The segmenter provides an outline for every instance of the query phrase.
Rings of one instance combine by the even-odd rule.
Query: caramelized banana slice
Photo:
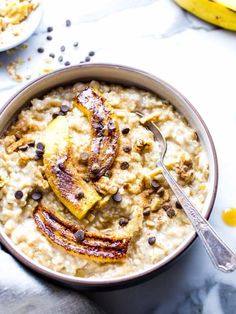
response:
[[[92,179],[99,179],[112,165],[116,156],[118,150],[119,134],[119,130],[118,123],[110,105],[103,96],[97,91],[89,87],[82,92],[75,98],[74,103],[88,118],[90,122],[91,126],[92,141],[91,142],[91,153],[89,163],[89,174]]]
[[[49,124],[46,130],[44,139],[45,151],[43,160],[45,168],[45,173],[52,189],[61,202],[79,219],[83,218],[87,211],[95,205],[97,201],[101,200],[101,196],[96,191],[92,184],[86,183],[79,175],[76,171],[71,162],[70,149],[69,128],[66,117],[60,115]]]
[[[110,236],[106,235],[102,235],[81,230],[78,225],[60,218],[54,212],[50,212],[50,209],[45,208],[40,205],[38,205],[33,214],[36,223],[38,228],[46,237],[49,240],[53,243],[65,249],[70,255],[81,256],[99,262],[116,262],[124,258],[126,255],[130,239]],[[82,236],[79,242],[74,234],[79,231],[80,229]]]

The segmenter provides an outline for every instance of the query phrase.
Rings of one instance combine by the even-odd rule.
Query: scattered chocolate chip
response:
[[[35,141],[31,140],[33,141],[28,142],[28,146],[30,147],[34,147],[35,145]]]
[[[74,47],[78,47],[79,43],[80,42],[74,42],[73,45]]]
[[[129,167],[129,163],[125,161],[121,163],[120,168],[123,170],[127,170]]]
[[[113,201],[118,202],[118,203],[122,201],[122,197],[120,193],[117,193],[112,196]]]
[[[45,38],[49,41],[51,41],[53,39],[52,36],[49,35]]]
[[[166,204],[162,206],[163,210],[167,211],[167,210],[171,208],[171,206],[167,204]]]
[[[95,175],[99,173],[100,169],[100,166],[96,163],[94,163],[91,168],[91,172]]]
[[[37,49],[38,54],[39,53],[43,53],[44,52],[44,48],[41,47]]]
[[[78,200],[82,200],[80,199],[84,198],[84,192],[81,190],[80,190],[76,193],[76,197]]]
[[[41,200],[43,196],[41,191],[37,190],[33,191],[33,192],[31,196],[32,199],[36,201],[40,201]]]
[[[126,127],[122,129],[122,134],[126,135],[127,134],[129,133],[130,129],[131,128]]]
[[[177,202],[175,204],[176,208],[181,209],[182,209],[182,206],[179,201],[175,201]]]
[[[157,192],[157,194],[161,197],[163,197],[165,192],[164,188],[162,187],[160,187]]]
[[[71,63],[68,61],[67,61],[63,64],[66,66],[70,66]]]
[[[50,53],[49,56],[49,57],[54,58],[55,58],[55,54],[54,53]]]
[[[65,113],[66,113],[69,111],[70,107],[67,105],[61,105],[60,110]]]
[[[151,212],[149,207],[148,207],[144,209],[143,214],[145,216],[149,216]]]
[[[109,178],[113,177],[112,176],[112,171],[111,170],[107,170],[105,173],[105,176]]]
[[[149,245],[154,245],[156,241],[156,237],[152,236],[154,237],[149,237],[148,240]]]
[[[60,112],[59,110],[58,115],[63,116],[65,115],[65,113],[61,111]]]
[[[71,22],[68,18],[66,21],[66,27],[70,27],[71,26]]]
[[[89,62],[91,59],[88,55],[85,59],[85,62]]]
[[[87,165],[88,163],[89,158],[89,154],[86,152],[82,152],[81,154],[80,152],[79,161],[81,163]]]
[[[58,59],[59,62],[62,62],[63,60],[63,56],[59,56]]]
[[[22,151],[26,151],[28,149],[28,145],[22,145],[24,146],[20,146],[18,149]]]
[[[83,242],[85,238],[85,232],[83,230],[79,230],[77,231],[76,231],[74,235],[77,241],[79,242]]]
[[[166,212],[168,217],[171,218],[173,218],[175,215],[176,214],[174,209],[173,208],[169,208]]]
[[[52,116],[53,119],[57,118],[59,114],[57,113],[53,113]]]
[[[65,47],[63,44],[60,48],[61,52],[64,52],[66,48]]]
[[[47,32],[52,32],[53,30],[53,26],[52,28],[51,26],[47,28]]]
[[[122,227],[126,226],[128,223],[128,219],[122,217],[122,218],[119,219],[119,225]]]
[[[132,146],[127,145],[123,146],[123,151],[127,153],[131,152],[132,148],[130,147]]]
[[[156,180],[152,180],[151,183],[151,187],[156,191],[158,191],[161,187],[158,181]]]
[[[14,195],[16,199],[21,199],[23,196],[23,192],[21,190],[17,190],[19,191],[16,191]]]
[[[36,154],[39,155],[43,154],[44,152],[44,144],[40,142],[38,142],[36,146]]]
[[[91,51],[87,54],[91,57],[95,55],[95,52],[93,51]]]
[[[41,159],[42,159],[42,155],[37,155],[37,154],[34,156],[34,160],[37,161]]]

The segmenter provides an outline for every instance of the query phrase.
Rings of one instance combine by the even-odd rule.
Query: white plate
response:
[[[39,1],[37,1],[39,4],[37,8],[33,11],[30,14],[27,18],[27,19],[17,25],[20,29],[18,37],[14,35],[8,31],[3,31],[5,32],[0,33],[0,52],[5,51],[11,48],[15,47],[19,45],[28,39],[34,32],[38,26],[41,20],[43,13],[42,3],[39,3]]]

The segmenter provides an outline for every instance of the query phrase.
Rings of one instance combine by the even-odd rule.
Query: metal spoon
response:
[[[182,189],[178,184],[164,165],[164,159],[167,149],[167,144],[166,140],[157,126],[157,125],[152,122],[147,122],[143,125],[154,134],[154,139],[160,142],[162,151],[160,159],[157,164],[162,170],[163,175],[167,181],[170,187],[174,193],[182,207],[192,224],[195,230],[199,236],[213,264],[216,268],[224,272],[233,272],[236,268],[236,255],[217,234],[208,222],[200,213],[192,203]],[[138,112],[135,113],[140,117],[144,117],[144,115]]]

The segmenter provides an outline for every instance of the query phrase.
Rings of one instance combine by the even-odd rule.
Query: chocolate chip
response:
[[[28,149],[28,145],[22,145],[24,146],[20,146],[18,149],[22,151],[26,151]]]
[[[91,57],[95,55],[95,52],[93,51],[91,51],[87,54],[90,56],[91,56]]]
[[[55,58],[55,54],[54,53],[50,53],[49,56],[49,57],[54,58]]]
[[[89,176],[85,176],[84,175],[83,180],[88,183],[89,181],[90,183],[90,179]]]
[[[60,107],[60,111],[64,112],[62,113],[67,113],[69,111],[70,107],[67,105],[63,105]]]
[[[67,61],[63,64],[66,66],[70,66],[71,63],[68,61]]]
[[[65,47],[63,44],[60,48],[61,51],[64,52],[66,48]]]
[[[149,207],[148,207],[144,209],[143,214],[145,216],[149,216],[151,212]]]
[[[156,191],[158,191],[160,188],[161,187],[158,181],[156,180],[152,180],[151,183],[151,187]]]
[[[63,162],[59,162],[57,165],[60,170],[63,171],[65,170],[65,167]]]
[[[113,177],[112,176],[112,171],[111,170],[107,170],[105,173],[105,176],[109,178]]]
[[[58,59],[59,62],[62,62],[63,60],[63,56],[59,56]]]
[[[41,47],[37,49],[38,54],[39,53],[43,53],[44,52],[44,48]]]
[[[59,114],[57,113],[53,113],[52,116],[53,119],[57,118]]]
[[[119,219],[119,225],[122,227],[126,226],[128,223],[128,219],[122,217],[122,218]]]
[[[77,231],[76,231],[74,235],[77,241],[79,242],[83,242],[85,238],[85,232],[83,230],[79,230]]]
[[[168,217],[171,218],[173,218],[175,215],[176,214],[174,209],[173,208],[169,208],[166,212]]]
[[[149,245],[154,245],[156,241],[156,237],[152,236],[154,237],[149,237],[148,240]]]
[[[125,161],[121,163],[120,168],[123,170],[127,170],[129,167],[129,163]]]
[[[80,64],[84,63],[86,62],[82,60],[81,62],[80,60]]]
[[[74,47],[78,47],[79,43],[78,42],[74,42],[73,45]]]
[[[49,35],[45,38],[50,41],[53,39],[52,36]]]
[[[21,190],[17,190],[19,191],[16,191],[14,195],[16,199],[21,199],[23,196],[23,192]]]
[[[157,194],[161,197],[163,197],[165,192],[164,188],[162,187],[161,186],[157,192]]]
[[[34,156],[34,160],[37,161],[41,159],[42,159],[42,155],[37,155],[37,154]]]
[[[66,27],[70,27],[71,26],[71,22],[68,18],[66,21]]]
[[[130,129],[131,128],[126,127],[122,129],[122,134],[126,135],[127,134],[129,133]]]
[[[41,191],[37,190],[34,190],[31,196],[32,199],[36,201],[40,201],[41,200],[43,196]]]
[[[91,172],[95,175],[99,173],[100,169],[100,168],[99,164],[95,163],[94,163],[91,168]]]
[[[167,204],[166,204],[162,206],[163,210],[167,211],[167,210],[171,208],[171,206]]]
[[[53,26],[52,28],[51,26],[47,28],[47,32],[52,32],[53,30]]]
[[[34,147],[35,145],[35,141],[33,140],[29,142],[28,143],[29,148],[30,147]]]
[[[177,202],[175,204],[176,208],[181,209],[182,209],[182,206],[179,201],[175,201]]]
[[[36,146],[36,148],[39,152],[40,151],[44,152],[44,144],[40,142],[38,142]]]
[[[127,153],[131,152],[132,148],[130,147],[132,146],[127,145],[123,146],[123,151]]]
[[[85,59],[85,62],[89,62],[91,59],[88,55]]]
[[[112,196],[113,201],[118,202],[118,203],[122,201],[122,197],[120,193],[117,193]]]
[[[79,162],[86,165],[87,163],[88,165],[89,155],[87,152],[82,152],[80,155],[79,160]]]
[[[84,198],[84,192],[81,190],[80,190],[76,193],[76,197],[78,200],[82,200],[80,199]]]
[[[65,113],[61,111],[60,112],[59,110],[58,115],[63,116],[65,115]]]

